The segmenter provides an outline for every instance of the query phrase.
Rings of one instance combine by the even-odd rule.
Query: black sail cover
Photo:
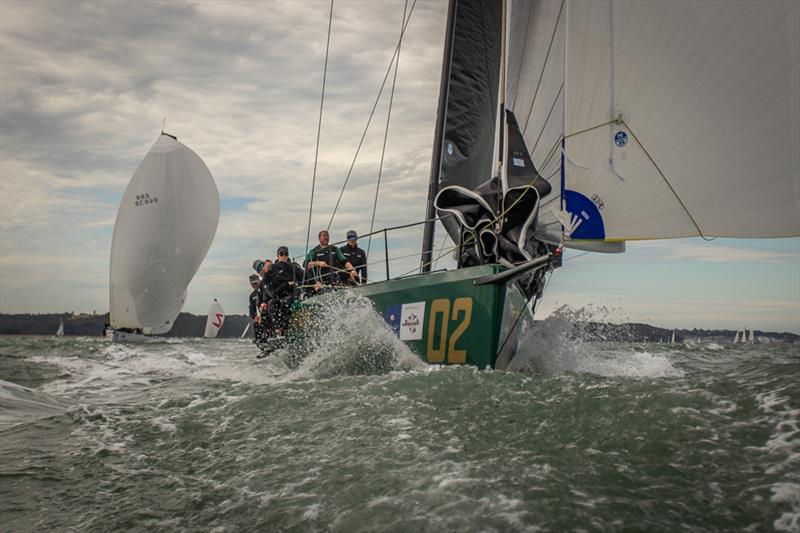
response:
[[[550,193],[551,185],[536,171],[513,113],[505,111],[507,131],[504,141],[505,176],[494,176],[494,154],[501,60],[502,6],[500,0],[451,0],[455,5],[453,11],[453,37],[449,67],[445,64],[447,99],[444,121],[442,150],[440,155],[438,189],[434,204],[440,215],[453,214],[442,222],[455,243],[460,243],[459,266],[500,262],[508,265],[531,259],[542,252],[533,237],[539,200]]]

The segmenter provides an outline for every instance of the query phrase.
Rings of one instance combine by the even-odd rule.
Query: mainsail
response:
[[[205,328],[204,337],[209,338],[213,338],[217,336],[224,322],[225,314],[221,305],[215,298],[209,307],[206,325]]]
[[[185,300],[187,287],[206,255],[216,232],[219,216],[219,195],[212,176],[205,164],[194,152],[171,136],[162,133],[140,164],[127,187],[118,211],[112,242],[110,276],[110,324],[112,328],[142,329],[146,331],[162,333],[169,331]]]

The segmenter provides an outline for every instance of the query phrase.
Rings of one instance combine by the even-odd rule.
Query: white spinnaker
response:
[[[219,217],[219,195],[211,173],[201,159],[190,149],[170,136],[162,134],[139,165],[126,189],[117,215],[112,244],[110,278],[110,323],[113,328],[141,328],[160,333],[169,331],[184,302],[188,285],[205,257],[213,240]]]
[[[207,338],[213,338],[217,336],[224,322],[225,314],[221,305],[216,299],[212,301],[209,307],[207,320],[204,335]]]
[[[567,210],[584,218],[583,228],[572,237],[611,240],[683,237],[700,235],[734,237],[783,237],[800,235],[800,3],[792,1],[724,2],[614,0],[566,3],[565,161]],[[608,123],[619,116],[621,123]]]

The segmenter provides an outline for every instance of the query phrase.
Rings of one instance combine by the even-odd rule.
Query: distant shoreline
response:
[[[641,342],[669,342],[674,331],[677,343],[687,340],[697,340],[732,343],[736,330],[668,329],[640,323],[611,324],[587,322],[577,325],[578,334],[582,339],[597,340]],[[53,314],[0,314],[0,335],[54,335],[61,321],[64,320],[64,332],[66,336],[102,336],[107,315],[95,314],[51,313]],[[172,330],[162,337],[202,337],[205,328],[206,316],[181,313],[176,320]],[[228,315],[218,336],[225,338],[238,338],[249,324],[249,318],[245,315]],[[788,332],[767,332],[756,330],[754,335],[758,341],[772,343],[800,343],[800,335]]]

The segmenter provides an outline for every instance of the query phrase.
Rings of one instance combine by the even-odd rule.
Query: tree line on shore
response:
[[[674,330],[676,342],[696,339],[732,341],[736,332],[732,330],[678,329],[673,330],[640,323],[613,324],[594,322],[583,322],[574,325],[573,334],[577,337],[592,341],[669,342]],[[68,336],[103,336],[108,314],[85,314],[61,313],[59,314],[0,314],[0,335],[54,335],[63,319],[64,325],[64,334]],[[177,318],[171,331],[162,336],[171,337],[203,337],[207,317],[183,312]],[[239,338],[250,320],[246,315],[227,315],[218,336],[224,338]],[[800,343],[800,336],[792,333],[784,332],[767,332],[756,330],[755,335],[757,339],[773,342]],[[252,336],[252,327],[248,333]]]

